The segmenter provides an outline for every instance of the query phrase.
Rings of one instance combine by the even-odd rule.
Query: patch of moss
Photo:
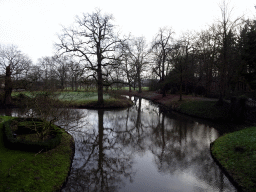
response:
[[[211,151],[213,156],[221,165],[234,180],[237,184],[243,191],[252,192],[256,192],[256,127],[251,127],[242,130],[227,134],[219,138],[213,143],[211,147]]]

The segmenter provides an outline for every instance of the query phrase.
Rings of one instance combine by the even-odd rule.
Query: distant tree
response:
[[[241,57],[241,65],[242,69],[241,70],[241,74],[246,80],[249,84],[251,88],[251,89],[256,90],[256,21],[251,21],[247,20],[244,25],[240,33],[239,41]]]
[[[131,88],[133,83],[135,80],[136,73],[135,68],[135,67],[132,62],[132,61],[129,56],[129,52],[126,52],[123,56],[123,65],[121,65],[125,74],[128,84],[129,88],[129,92],[131,92]]]
[[[21,53],[21,52],[16,46],[12,45],[10,46],[0,46],[0,66],[3,73],[5,73],[5,77],[4,98],[4,105],[7,106],[11,104],[11,96],[13,88],[12,77],[15,75],[20,74],[32,63],[30,59],[28,57]]]
[[[43,73],[42,76],[43,83],[43,87],[45,90],[48,89],[55,89],[56,87],[56,80],[55,58],[50,56],[46,56],[48,57],[43,57],[39,59],[38,60],[38,64],[41,68]]]
[[[143,37],[136,37],[138,38],[133,38],[133,39],[129,45],[129,56],[131,60],[132,68],[136,69],[135,70],[136,75],[135,75],[138,85],[139,89],[139,93],[143,92],[142,91],[142,75],[144,70],[145,72],[146,66],[149,62],[149,57],[150,51],[151,50],[147,49],[146,39]]]
[[[219,61],[217,67],[218,67],[219,81],[219,86],[220,94],[219,98],[218,105],[223,105],[223,97],[225,96],[228,85],[228,80],[227,76],[229,68],[230,46],[231,48],[230,44],[232,43],[231,38],[230,38],[234,30],[241,18],[241,17],[236,18],[235,20],[231,20],[231,17],[232,9],[230,9],[228,3],[224,0],[221,6],[220,5],[221,13],[222,17],[219,23],[219,29],[218,33],[220,36],[220,56]]]
[[[112,23],[113,18],[112,15],[102,15],[101,10],[97,10],[91,14],[84,14],[81,18],[77,17],[75,24],[73,28],[63,28],[63,34],[59,36],[60,43],[56,44],[60,52],[67,53],[71,53],[80,60],[82,60],[85,64],[90,76],[93,76],[97,83],[98,93],[98,103],[103,105],[103,93],[104,71],[104,67],[111,65],[116,58],[116,51],[121,41],[118,36],[114,31],[115,27]]]
[[[155,37],[152,43],[152,52],[154,56],[155,60],[155,65],[153,72],[157,74],[160,79],[160,81],[164,81],[166,74],[167,76],[168,71],[167,66],[168,68],[168,55],[172,49],[173,43],[172,45],[173,38],[172,36],[174,33],[172,29],[164,28],[160,28],[158,33]]]
[[[84,74],[85,70],[84,66],[79,63],[79,62],[74,59],[69,59],[68,63],[69,73],[69,77],[71,85],[72,91],[74,90],[74,87],[76,92],[78,89],[78,83],[81,78]]]
[[[189,78],[192,74],[192,78],[194,76],[193,69],[193,55],[191,52],[192,47],[189,41],[189,39],[185,39],[184,37],[183,41],[180,42],[176,44],[175,48],[172,54],[173,55],[172,60],[173,68],[170,74],[169,75],[176,77],[176,81],[179,86],[180,102],[182,99],[183,84],[189,79]],[[172,78],[174,77],[170,77],[168,78]]]
[[[197,34],[196,39],[194,43],[195,53],[195,60],[196,58],[195,67],[195,73],[196,79],[195,86],[201,86],[205,87],[206,92],[206,96],[209,96],[212,90],[211,89],[213,82],[213,77],[217,75],[215,75],[217,70],[216,68],[216,64],[218,53],[218,36],[216,32],[216,25],[211,25],[208,29],[204,30]]]
[[[52,59],[54,59],[55,71],[54,69],[55,76],[56,76],[59,83],[60,84],[58,84],[61,90],[63,90],[64,89],[67,82],[69,69],[68,66],[68,58],[63,56],[57,57],[59,56],[56,56]]]
[[[173,45],[172,44],[173,39],[172,35],[174,34],[173,30],[170,28],[160,28],[152,43],[152,52],[154,56],[154,62],[153,73],[155,73],[159,78],[161,83],[163,83],[165,79],[165,77],[168,73],[170,69],[170,64],[168,61],[168,54],[170,54]],[[166,87],[164,86],[162,86],[162,91],[164,97],[166,93]]]
[[[29,83],[30,84],[28,88],[29,88],[30,91],[38,90],[41,89],[43,79],[42,77],[44,72],[42,71],[42,67],[39,65],[32,65],[29,70],[27,75],[27,79],[26,79]]]

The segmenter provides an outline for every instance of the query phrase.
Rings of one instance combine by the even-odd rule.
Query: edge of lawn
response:
[[[225,121],[229,119],[229,112],[230,104],[226,102],[224,102],[223,106],[220,106],[216,105],[217,101],[217,100],[210,99],[198,97],[188,96],[183,96],[183,100],[181,101],[179,100],[179,96],[174,94],[170,94],[165,97],[162,97],[162,94],[157,93],[148,91],[140,93],[123,91],[122,94],[126,95],[139,97],[147,99],[158,105],[162,108],[162,110],[169,112],[169,111],[173,111],[181,113],[193,117],[200,118],[213,121]]]
[[[98,104],[98,99],[97,94],[96,96],[94,92],[56,92],[56,94],[53,98],[54,100],[54,105],[58,107],[61,106],[68,108],[76,108],[97,109],[121,109],[131,107],[133,104],[133,102],[124,96],[122,96],[118,94],[113,94],[112,92],[112,95],[108,94],[104,95],[104,104]],[[26,102],[30,102],[29,99],[34,99],[27,93],[24,94],[22,93],[18,94],[16,94],[13,98],[13,106],[21,107],[25,107],[21,105],[22,101],[25,100]]]
[[[104,99],[104,104],[98,104],[98,101],[96,100],[78,101],[69,101],[65,102],[62,101],[66,107],[80,108],[93,109],[119,109],[131,107],[133,104],[134,103],[130,100],[125,98],[110,98],[108,99]]]
[[[212,143],[210,148],[211,154],[213,158],[225,173],[231,182],[236,186],[239,191],[243,191],[254,192],[256,191],[256,127],[250,127],[242,130],[233,132],[222,136],[217,139]]]
[[[22,151],[12,150],[4,147],[3,139],[2,126],[3,121],[12,118],[5,116],[0,117],[1,122],[0,127],[0,167],[1,165],[0,173],[0,191],[61,191],[61,189],[65,187],[71,168],[74,156],[75,150],[75,146],[73,137],[67,132],[63,128],[62,131],[63,131],[61,143],[55,148],[46,152],[36,154],[34,153]]]

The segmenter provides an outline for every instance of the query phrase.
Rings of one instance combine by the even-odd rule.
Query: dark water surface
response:
[[[67,130],[75,137],[75,154],[70,175],[66,186],[62,191],[66,192],[71,191],[107,191],[114,192],[116,191],[127,192],[199,192],[209,191],[215,192],[219,191],[226,192],[236,190],[212,159],[210,153],[210,143],[220,136],[217,130],[208,124],[200,123],[189,117],[174,113],[164,113],[160,111],[159,107],[146,100],[140,99],[136,99],[136,105],[128,109],[116,111],[110,111],[78,109],[73,110],[74,116],[79,114],[78,122],[71,122]]]
[[[211,157],[209,147],[211,142],[218,138],[219,134],[214,128],[205,124],[201,124],[188,117],[173,113],[169,114],[161,112],[159,108],[146,100],[138,99],[135,106],[131,108],[119,111],[88,110],[78,109],[84,116],[81,120],[80,133],[75,129],[68,131],[75,137],[76,145],[76,150],[71,172],[66,188],[62,191],[111,191],[134,192],[169,191],[174,192],[211,191],[215,192],[220,191],[237,191],[235,189],[215,163]]]

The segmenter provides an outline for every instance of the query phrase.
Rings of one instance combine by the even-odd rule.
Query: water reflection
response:
[[[179,114],[173,113],[168,114],[164,113],[156,106],[145,100],[136,97],[134,100],[135,105],[131,108],[119,111],[88,110],[84,109],[74,109],[72,113],[74,117],[69,117],[62,118],[61,124],[67,125],[66,128],[75,138],[76,149],[71,171],[67,184],[63,191],[162,191],[223,191],[227,192],[236,190],[213,161],[210,155],[209,146],[219,135],[217,131],[206,123],[200,123],[191,118]]]
[[[118,137],[119,131],[105,122],[105,126],[103,122],[104,110],[99,110],[97,111],[91,111],[87,117],[91,120],[90,123],[91,127],[87,129],[88,128],[83,128],[83,134],[76,135],[76,152],[71,172],[68,183],[66,187],[63,191],[117,191],[123,184],[122,176],[123,177],[131,179],[133,174],[132,169],[132,156],[131,152],[125,150],[120,144]],[[110,114],[106,114],[107,117]]]
[[[216,139],[219,135],[215,129],[205,124],[198,123],[184,116],[176,114],[166,114],[160,111],[158,107],[143,99],[135,98],[136,105],[131,108],[121,111],[94,111],[83,110],[89,123],[83,130],[83,135],[76,135],[76,153],[69,181],[64,191],[235,191],[234,187],[229,182],[216,165],[210,156],[209,147],[210,143]]]

